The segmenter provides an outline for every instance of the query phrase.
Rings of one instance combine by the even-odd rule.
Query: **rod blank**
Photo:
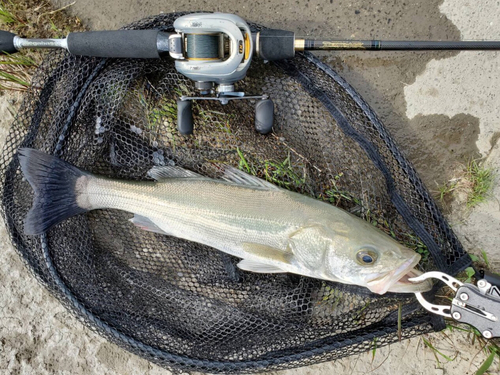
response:
[[[500,41],[392,41],[370,40],[337,40],[315,39],[303,39],[303,41],[298,38],[295,42],[296,50],[299,50],[298,45],[303,47],[304,50],[500,50]]]

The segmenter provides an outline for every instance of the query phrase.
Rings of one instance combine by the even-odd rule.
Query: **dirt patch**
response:
[[[432,191],[445,182],[454,177],[450,167],[458,163],[465,164],[470,160],[480,157],[476,144],[479,132],[479,120],[471,115],[460,114],[450,118],[444,115],[415,116],[408,124],[408,128],[401,132],[401,137],[404,137],[406,146],[405,150],[408,157],[415,165],[420,176],[428,187]]]

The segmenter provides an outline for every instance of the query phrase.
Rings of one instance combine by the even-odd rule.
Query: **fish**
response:
[[[20,147],[18,154],[21,169],[24,176],[34,190],[34,202],[24,221],[24,232],[28,235],[39,235],[66,219],[92,210],[105,209],[123,210],[134,214],[130,221],[140,229],[176,237],[206,245],[241,259],[237,265],[241,270],[260,273],[291,273],[324,280],[365,287],[377,295],[389,292],[406,293],[425,292],[433,287],[429,280],[413,284],[409,279],[422,274],[415,268],[421,256],[360,218],[323,201],[281,188],[230,166],[224,166],[224,175],[216,180],[177,166],[155,166],[147,174],[155,181],[133,181],[114,179],[92,174],[56,157],[34,149]]]

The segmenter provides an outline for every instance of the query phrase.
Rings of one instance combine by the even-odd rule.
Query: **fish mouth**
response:
[[[409,293],[424,292],[430,290],[432,287],[432,283],[430,280],[426,280],[416,283],[409,281],[410,278],[421,275],[422,273],[414,268],[420,260],[420,254],[415,254],[414,256],[404,262],[396,269],[387,273],[382,276],[372,280],[367,283],[368,288],[374,293],[383,294],[387,292],[404,293]]]

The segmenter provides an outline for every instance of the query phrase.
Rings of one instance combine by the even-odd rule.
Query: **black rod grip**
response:
[[[17,50],[14,46],[14,40],[15,34],[5,31],[0,30],[0,54],[12,54],[17,52]]]
[[[121,58],[137,58],[148,59],[160,57],[158,52],[157,41],[159,30],[118,30],[114,31],[98,31],[75,33],[70,33],[67,37],[68,49],[71,54],[78,55],[98,57]]]
[[[263,60],[272,61],[293,58],[295,54],[295,50],[294,45],[295,37],[293,32],[289,31],[274,29],[264,29],[259,32],[257,39],[257,48],[258,54]]]

